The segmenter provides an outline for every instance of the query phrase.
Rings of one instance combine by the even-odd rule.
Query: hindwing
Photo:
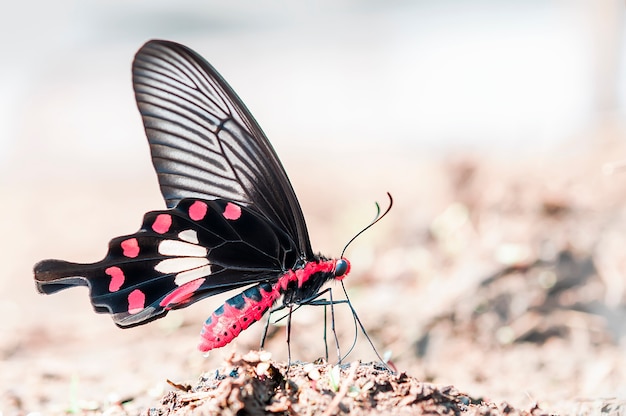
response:
[[[287,235],[262,216],[244,206],[225,200],[204,200],[189,198],[180,201],[176,207],[168,210],[150,212],[145,215],[141,229],[135,234],[115,238],[110,242],[108,253],[102,261],[91,264],[79,264],[56,260],[45,260],[35,265],[35,279],[40,293],[52,293],[71,286],[83,285],[89,287],[91,301],[96,311],[111,313],[117,326],[128,327],[143,324],[164,315],[169,310],[186,306],[203,298],[258,282],[274,282],[286,267],[294,267],[299,258],[297,249]]]

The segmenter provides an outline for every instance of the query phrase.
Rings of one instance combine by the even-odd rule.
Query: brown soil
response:
[[[428,383],[421,382],[403,372],[396,374],[380,363],[363,364],[356,362],[344,365],[312,364],[295,363],[289,367],[271,360],[268,353],[253,351],[243,356],[234,355],[226,362],[226,366],[202,377],[195,387],[172,384],[179,390],[168,393],[162,400],[162,406],[148,410],[150,415],[261,415],[265,414],[286,415],[334,415],[341,414],[364,415],[382,414],[519,415],[542,415],[547,413],[535,407],[529,411],[518,411],[504,403],[499,405],[488,403],[461,393],[451,386],[441,387]]]

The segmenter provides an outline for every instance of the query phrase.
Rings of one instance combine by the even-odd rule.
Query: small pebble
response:
[[[318,380],[321,376],[318,369],[314,364],[310,363],[304,366],[303,369],[306,373],[309,379],[314,381]]]
[[[271,364],[267,362],[261,362],[256,366],[255,371],[257,375],[258,376],[267,376]]]

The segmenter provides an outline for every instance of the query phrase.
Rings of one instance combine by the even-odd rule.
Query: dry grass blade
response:
[[[321,416],[330,416],[334,410],[338,407],[340,402],[344,398],[348,391],[350,385],[354,380],[357,368],[360,364],[359,362],[353,362],[350,367],[350,370],[348,376],[341,385],[340,389],[331,402],[328,408],[324,412]]]

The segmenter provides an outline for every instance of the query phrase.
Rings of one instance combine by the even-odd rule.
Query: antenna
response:
[[[351,243],[358,237],[363,233],[370,228],[379,221],[386,216],[391,209],[393,205],[393,199],[390,193],[386,192],[389,199],[389,204],[385,211],[381,214],[380,206],[377,201],[375,204],[377,212],[373,220],[364,228],[360,231],[353,237],[352,237],[344,247],[341,254],[342,259],[346,250]]]

